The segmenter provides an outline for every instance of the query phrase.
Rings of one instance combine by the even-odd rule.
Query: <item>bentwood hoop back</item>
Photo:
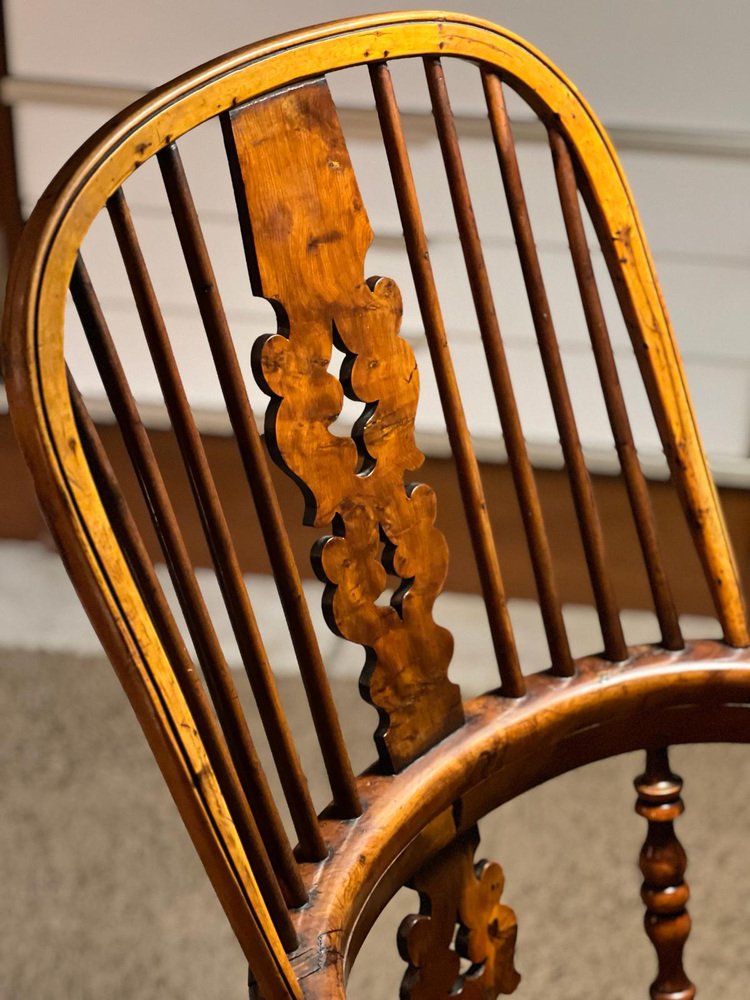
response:
[[[601,126],[568,80],[528,43],[499,27],[462,15],[416,12],[357,18],[282,36],[234,52],[153,92],[100,130],[57,176],[27,223],[7,294],[5,370],[13,419],[59,549],[131,702],[252,970],[254,995],[272,998],[344,996],[349,968],[373,920],[398,888],[407,883],[420,892],[421,910],[402,924],[403,998],[492,997],[515,990],[515,916],[501,898],[504,877],[498,864],[474,865],[477,821],[491,809],[546,779],[599,758],[637,748],[648,750],[636,806],[650,826],[642,858],[648,930],[660,960],[652,997],[693,997],[680,955],[689,929],[683,853],[671,824],[681,810],[680,780],[670,772],[666,747],[673,742],[749,739],[750,639],[740,584],[655,273],[623,172]],[[280,700],[224,508],[125,194],[128,177],[156,156],[193,292],[300,670],[330,785],[331,805],[318,816]],[[448,573],[448,544],[440,528],[440,499],[428,484],[409,481],[424,460],[413,435],[421,382],[413,348],[401,334],[402,294],[394,279],[364,274],[373,231],[329,86],[332,73],[366,65],[487,613],[500,687],[468,703],[448,675],[454,639],[431,615]],[[407,58],[422,63],[473,305],[521,515],[549,650],[549,671],[523,676],[477,458],[469,433],[390,66]],[[551,549],[501,331],[502,315],[479,233],[444,68],[454,58],[475,66],[498,166],[498,201],[504,194],[602,633],[603,654],[574,661],[568,643]],[[364,648],[363,695],[378,711],[374,767],[355,778],[235,344],[178,149],[184,134],[213,118],[220,120],[253,294],[273,303],[279,330],[253,344],[253,372],[268,397],[264,441],[271,459],[301,488],[306,522],[324,532],[311,551],[327,622],[337,635]],[[661,636],[657,645],[627,646],[608,568],[604,532],[581,442],[526,200],[505,93],[521,97],[544,125],[575,278]],[[298,843],[294,851],[262,767],[165,481],[80,249],[93,222],[106,208],[230,620],[273,755]],[[587,239],[582,204],[590,216],[641,371],[673,480],[724,632],[722,641],[684,642],[644,477],[639,463]],[[63,330],[70,295],[153,523],[201,674],[196,669],[100,435],[66,366]],[[349,435],[333,431],[345,395],[363,407]],[[389,576],[397,580],[390,603],[380,601]],[[345,356],[340,372],[329,370],[334,350]]]

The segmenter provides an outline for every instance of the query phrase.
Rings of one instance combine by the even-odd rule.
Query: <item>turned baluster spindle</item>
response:
[[[692,1000],[697,991],[685,973],[682,959],[684,946],[691,928],[691,921],[687,908],[689,889],[684,877],[687,864],[686,852],[674,832],[674,820],[682,814],[684,807],[681,797],[682,779],[670,771],[667,748],[647,752],[646,771],[635,780],[635,787],[638,793],[636,811],[648,821],[648,833],[640,855],[640,867],[644,877],[641,894],[646,910],[644,922],[647,933],[656,951],[658,960],[658,974],[650,989],[651,1000]]]

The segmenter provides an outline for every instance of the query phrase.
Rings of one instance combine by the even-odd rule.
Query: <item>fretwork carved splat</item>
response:
[[[673,822],[685,810],[681,797],[682,779],[670,771],[667,748],[647,752],[646,772],[636,779],[635,786],[638,793],[636,811],[648,821],[648,834],[640,854],[640,865],[644,878],[641,893],[646,908],[645,928],[658,956],[658,974],[650,989],[651,1000],[693,1000],[696,990],[684,971],[682,959],[683,949],[690,931],[691,922],[687,907],[689,888],[684,879],[687,862],[685,851],[674,831]]]
[[[446,1000],[450,997],[458,997],[462,1000],[493,1000],[500,995],[513,993],[521,980],[514,964],[517,925],[514,910],[500,902],[505,880],[502,868],[497,863],[484,861],[474,864],[474,856],[480,836],[475,826],[445,848],[419,871],[409,884],[420,893],[420,914],[407,917],[401,924],[398,937],[400,953],[409,966],[402,982],[400,994],[403,1000]]]
[[[313,80],[236,108],[223,121],[254,292],[275,304],[280,332],[261,339],[253,350],[256,376],[271,398],[266,417],[266,437],[273,459],[299,484],[305,499],[306,523],[332,527],[333,534],[318,541],[312,554],[317,574],[327,583],[323,604],[329,624],[341,636],[363,645],[367,651],[362,690],[381,715],[377,739],[383,765],[398,770],[463,723],[459,689],[446,678],[453,649],[452,635],[433,621],[432,608],[447,573],[447,544],[435,524],[436,500],[429,485],[404,486],[404,473],[419,467],[424,460],[415,443],[413,426],[419,391],[419,376],[411,347],[398,335],[402,309],[400,291],[390,278],[364,279],[364,258],[373,237],[332,99],[325,80]],[[344,393],[364,406],[350,436],[334,435],[329,428],[341,412]],[[386,585],[386,569],[401,579],[389,607],[376,604]],[[341,373],[329,371],[334,343],[346,355]]]

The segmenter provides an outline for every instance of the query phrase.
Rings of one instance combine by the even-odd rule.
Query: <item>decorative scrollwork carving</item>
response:
[[[452,635],[433,621],[432,607],[445,581],[448,556],[445,538],[435,526],[436,502],[430,486],[404,486],[404,475],[424,462],[414,440],[414,420],[419,392],[419,377],[412,348],[399,335],[402,307],[398,286],[388,278],[364,280],[364,257],[373,238],[327,83],[315,80],[235,109],[229,116],[236,182],[254,291],[272,301],[280,318],[280,332],[261,339],[253,353],[256,378],[273,399],[267,410],[266,439],[274,459],[298,482],[306,500],[306,523],[333,526],[333,534],[320,540],[312,551],[316,571],[327,584],[323,607],[332,630],[367,649],[362,685],[365,696],[379,711],[378,745],[384,765],[398,770],[464,722],[459,689],[446,677],[453,650]],[[341,411],[344,393],[364,406],[350,438],[329,430]],[[377,604],[391,573],[399,579],[389,606]],[[329,371],[334,344],[346,355],[340,374]]]
[[[480,838],[475,827],[444,849],[421,870],[411,883],[420,894],[420,914],[406,917],[399,930],[399,951],[409,966],[402,981],[401,1000],[441,1000],[456,997],[466,1000],[493,1000],[500,995],[513,993],[521,980],[514,963],[517,926],[514,911],[500,901],[504,886],[504,874],[499,864],[485,860],[474,865],[473,857]]]

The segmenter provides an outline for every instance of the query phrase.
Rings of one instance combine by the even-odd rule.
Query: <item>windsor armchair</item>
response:
[[[251,967],[251,994],[270,998],[344,996],[349,967],[379,910],[407,882],[420,893],[421,909],[402,924],[403,998],[492,997],[515,990],[515,917],[503,900],[500,865],[474,865],[478,820],[488,811],[555,775],[629,749],[648,751],[636,807],[649,823],[642,860],[647,929],[659,957],[652,997],[693,997],[680,957],[689,928],[683,854],[672,825],[681,810],[680,782],[669,770],[670,743],[749,740],[750,641],[740,585],[651,261],[625,179],[605,133],[583,100],[552,64],[516,35],[468,16],[422,12],[365,17],[309,29],[238,50],[152,93],[98,132],[57,176],[27,224],[7,295],[5,368],[14,423],[62,556],[137,714],[192,839]],[[368,68],[413,281],[465,508],[499,671],[500,688],[466,703],[448,675],[453,639],[431,616],[446,575],[448,548],[440,529],[440,502],[428,485],[403,485],[423,459],[413,436],[420,381],[411,344],[399,335],[401,293],[389,277],[365,280],[364,259],[373,236],[328,81],[353,65]],[[318,814],[289,731],[218,492],[126,198],[127,180],[152,156],[158,163],[234,437],[253,497],[330,782],[331,803]],[[483,89],[495,154],[552,405],[601,627],[603,653],[575,660],[570,653],[547,534],[498,318],[443,69],[453,58],[472,64]],[[410,58],[423,65],[470,290],[524,527],[549,649],[549,670],[525,678],[521,670],[476,456],[464,415],[390,66]],[[253,346],[253,371],[268,397],[264,437],[271,458],[300,486],[307,524],[327,533],[312,546],[327,621],[337,635],[366,648],[362,694],[378,711],[374,766],[354,776],[248,392],[177,144],[187,133],[215,116],[220,119],[253,293],[273,303],[279,328]],[[607,562],[604,537],[547,298],[504,95],[517,93],[546,128],[575,278],[661,634],[652,644],[626,646]],[[276,762],[298,842],[294,852],[263,772],[148,434],[80,250],[91,224],[106,207],[238,644]],[[721,640],[684,641],[622,392],[592,263],[581,200],[592,222],[633,346],[677,492],[724,632]],[[65,361],[63,339],[69,293],[150,513],[201,672],[197,670],[100,435]],[[349,435],[334,428],[345,394],[362,408]],[[379,602],[389,575],[397,580],[390,603]],[[344,355],[340,373],[330,370],[333,349]]]

